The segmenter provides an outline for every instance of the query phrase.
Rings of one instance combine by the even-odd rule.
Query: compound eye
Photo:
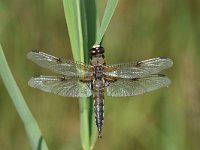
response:
[[[94,50],[93,49],[92,54],[97,54],[97,52],[98,51]]]
[[[98,51],[101,55],[102,54],[104,53],[104,48],[102,47],[100,47]]]
[[[91,50],[90,48],[90,54],[93,55],[97,54],[97,53],[96,49],[92,48]]]

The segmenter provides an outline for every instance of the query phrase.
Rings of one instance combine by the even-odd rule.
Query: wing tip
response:
[[[31,50],[31,51],[27,53],[26,57],[31,60],[32,59],[32,55],[35,53],[39,53],[41,51],[37,50]]]
[[[170,78],[166,76],[164,76],[165,80],[165,85],[164,83],[162,87],[169,87],[169,86],[172,82]]]
[[[167,60],[169,64],[168,67],[171,67],[173,64],[173,60],[170,58],[165,56],[161,56],[161,57],[158,58],[160,59]]]
[[[160,77],[166,80],[166,86],[170,85],[171,83],[171,81],[169,77],[163,74],[156,74],[151,76],[155,76]]]
[[[29,86],[34,87],[34,85],[32,84],[37,78],[41,78],[43,76],[41,75],[35,75],[29,79],[28,84]]]
[[[34,80],[34,77],[31,77],[28,82],[28,85],[31,87],[33,87],[33,84],[32,84]]]

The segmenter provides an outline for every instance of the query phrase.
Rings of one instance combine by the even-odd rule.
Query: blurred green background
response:
[[[124,0],[119,2],[117,9],[106,32],[103,44],[106,50],[106,55],[107,64],[126,62],[138,61],[160,56],[167,56],[174,60],[174,66],[170,69],[164,72],[171,78],[172,82],[169,88],[165,88],[139,96],[123,98],[116,98],[106,97],[105,104],[105,121],[103,131],[103,138],[97,141],[94,150],[161,150],[196,150],[200,149],[200,84],[199,80],[200,68],[200,1],[196,0]],[[26,53],[32,49],[37,49],[56,56],[72,59],[72,55],[68,33],[64,14],[62,1],[48,0],[0,0],[0,41],[3,47],[8,63],[15,78],[28,104],[42,131],[44,137],[48,145],[51,150],[81,149],[79,125],[79,105],[77,99],[66,98],[59,96],[47,93],[28,87],[27,82],[33,75],[40,74],[54,74],[49,71],[41,68],[26,59]],[[24,127],[0,78],[0,149],[5,150],[24,150],[31,149]],[[106,1],[98,2],[99,15],[102,16]]]

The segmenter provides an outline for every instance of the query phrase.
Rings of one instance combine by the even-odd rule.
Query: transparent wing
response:
[[[92,95],[92,92],[90,88],[89,89],[90,84],[89,86],[90,83],[85,82],[81,82],[78,78],[59,77],[55,76],[40,76],[36,77],[33,77],[29,80],[28,85],[35,88],[39,89],[43,91],[52,93],[57,94],[62,96],[71,97],[88,97]]]
[[[172,66],[173,65],[173,61],[172,60],[168,58],[164,58],[160,57],[161,58],[154,58],[142,61],[141,61],[134,63],[130,63],[116,64],[108,66],[105,69],[105,75],[114,77],[127,78],[141,78],[149,76],[151,74],[156,74],[163,70],[168,68]]]
[[[148,92],[153,91],[162,87],[164,87],[168,86],[171,82],[169,78],[163,75],[152,75],[150,76],[145,78],[133,79],[118,79],[115,81],[110,83],[108,87],[107,88],[107,95],[110,96],[117,97],[130,96],[139,95]]]
[[[76,62],[60,58],[54,56],[38,51],[32,51],[27,54],[27,58],[34,62],[40,66],[44,68],[46,68],[55,72],[61,74],[69,76],[90,76],[90,66],[86,65],[85,64],[80,62]]]

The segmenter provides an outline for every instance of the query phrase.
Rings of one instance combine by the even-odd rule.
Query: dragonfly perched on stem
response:
[[[163,74],[159,74],[159,72],[165,69],[169,68],[173,65],[173,61],[169,58],[163,57],[154,58],[142,61],[109,65],[106,65],[104,54],[104,48],[99,45],[94,45],[90,50],[90,63],[87,65],[81,62],[77,62],[57,57],[38,51],[32,51],[27,54],[27,58],[31,60],[40,66],[46,68],[55,72],[62,75],[58,76],[46,76],[42,75],[33,77],[28,82],[29,86],[39,89],[46,92],[49,92],[63,96],[70,97],[86,97],[93,96],[94,102],[94,108],[96,123],[98,130],[98,137],[102,137],[102,130],[104,115],[104,92],[108,96],[118,97],[122,97],[138,95],[148,92],[153,91],[162,87],[168,86],[171,82],[169,78]]]

